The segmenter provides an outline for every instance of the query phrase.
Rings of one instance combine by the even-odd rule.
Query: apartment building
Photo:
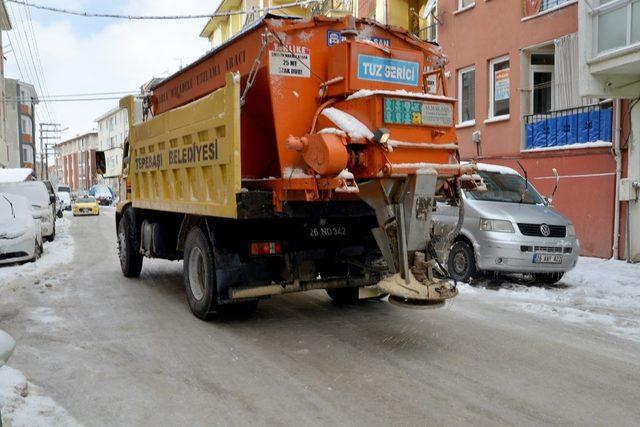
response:
[[[89,188],[98,183],[98,178],[96,170],[96,151],[98,147],[98,132],[89,132],[77,136],[59,143],[55,147],[56,164],[58,181],[69,186],[74,193],[81,193],[88,192]]]
[[[4,1],[0,1],[0,91],[1,99],[6,99],[6,95],[4,83],[4,53],[3,48],[4,44],[3,37],[3,33],[12,29],[11,23]],[[6,103],[2,102],[0,105],[0,168],[6,167],[10,167],[9,158],[9,147],[5,139],[5,127],[6,107]]]
[[[6,98],[3,104],[4,112],[4,138],[8,148],[8,157],[7,161],[8,167],[20,167],[36,169],[36,146],[35,109],[38,102],[37,94],[33,85],[15,79],[5,78],[4,83]]]
[[[613,98],[617,104],[622,106],[617,111],[614,129],[614,146],[612,151],[616,161],[616,187],[614,207],[614,255],[635,262],[640,262],[640,109],[638,102],[640,92],[640,0],[593,0],[588,3],[580,0],[578,9],[579,47],[578,67],[580,71],[579,82],[579,93],[584,96],[607,98]]]
[[[116,194],[119,193],[119,178],[122,168],[122,162],[123,144],[129,133],[129,121],[126,109],[116,107],[95,119],[98,125],[98,150],[104,152],[106,170],[102,178],[102,182],[112,188]],[[140,100],[136,100],[135,105],[135,112],[136,122],[141,121],[142,111],[142,104]]]

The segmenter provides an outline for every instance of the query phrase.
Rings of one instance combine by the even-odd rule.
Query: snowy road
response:
[[[83,425],[321,425],[457,425],[468,422],[479,425],[527,424],[576,425],[637,425],[640,415],[640,350],[638,288],[626,280],[611,282],[610,272],[602,275],[602,286],[611,286],[616,296],[597,297],[599,289],[591,289],[599,271],[620,268],[591,260],[563,282],[568,285],[550,289],[510,285],[500,290],[463,286],[461,295],[446,309],[423,311],[402,309],[383,302],[344,308],[333,306],[323,291],[285,296],[262,302],[255,315],[247,320],[203,323],[189,313],[182,287],[181,263],[146,260],[140,280],[123,279],[117,261],[112,209],[95,218],[73,218],[69,227],[73,241],[64,246],[67,264],[50,263],[6,273],[0,268],[0,326],[15,337],[18,345],[10,363]],[[623,277],[640,278],[639,268],[629,266]]]

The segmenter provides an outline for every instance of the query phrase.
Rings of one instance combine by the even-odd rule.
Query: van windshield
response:
[[[527,186],[525,179],[519,175],[493,172],[480,171],[479,173],[482,177],[487,187],[487,191],[465,190],[466,197],[471,200],[488,201],[513,203],[536,204],[545,204],[542,198],[533,187],[530,181]]]

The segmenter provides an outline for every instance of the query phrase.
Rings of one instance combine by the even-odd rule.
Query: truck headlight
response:
[[[576,235],[574,226],[571,224],[566,227],[566,233],[567,237],[575,237]]]
[[[514,229],[512,223],[506,220],[488,219],[482,218],[480,220],[480,230],[485,231],[489,231],[510,233],[514,233]]]

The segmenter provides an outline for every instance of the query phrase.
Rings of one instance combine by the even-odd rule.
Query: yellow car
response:
[[[100,210],[99,205],[97,201],[94,197],[87,196],[83,197],[79,197],[75,202],[73,206],[73,216],[84,215],[100,215]]]

